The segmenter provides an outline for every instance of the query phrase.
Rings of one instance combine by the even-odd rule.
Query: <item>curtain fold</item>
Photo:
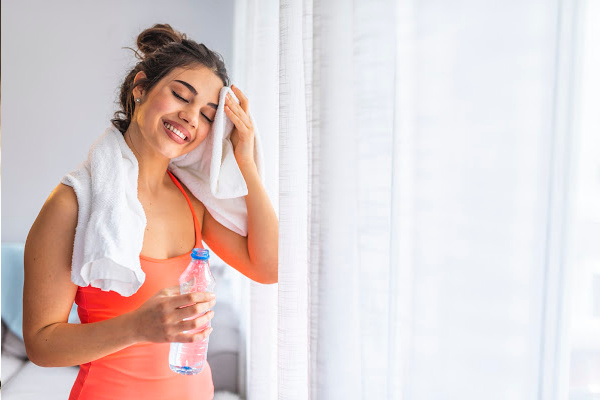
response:
[[[391,186],[391,202],[390,265],[390,293],[394,293],[396,297],[390,301],[389,326],[388,336],[390,345],[388,358],[389,368],[388,392],[391,399],[408,399],[408,391],[410,380],[410,371],[413,325],[414,242],[416,201],[414,197],[415,177],[415,144],[417,132],[416,103],[416,50],[417,37],[416,6],[413,0],[397,1],[396,16],[396,43],[394,84],[395,88],[394,107],[394,123]]]
[[[387,389],[396,378],[388,374],[397,361],[389,358],[391,343],[396,344],[398,332],[389,328],[395,321],[390,319],[398,292],[389,292],[397,284],[396,266],[391,265],[392,168],[395,95],[395,1],[376,1],[320,2],[321,29],[313,34],[320,39],[320,62],[317,66],[320,75],[319,168],[315,173],[319,175],[320,241],[311,245],[319,248],[318,337],[319,352],[317,357],[319,381],[310,383],[317,386],[317,398],[393,398]],[[345,382],[336,386],[331,382]]]
[[[545,255],[543,276],[544,282],[542,323],[540,338],[540,346],[539,399],[550,400],[566,399],[569,395],[569,350],[567,338],[569,323],[567,289],[575,263],[569,269],[567,240],[569,223],[573,219],[569,212],[573,198],[571,182],[576,180],[573,147],[574,138],[577,134],[574,121],[574,104],[576,84],[575,69],[582,49],[578,47],[582,14],[582,3],[576,0],[558,0],[555,5],[556,9],[555,47],[552,106],[552,117],[548,120],[549,139],[547,148],[548,216],[546,222]]]
[[[278,399],[309,399],[309,337],[310,333],[309,314],[309,240],[310,156],[309,152],[310,134],[310,98],[312,59],[312,33],[309,29],[312,21],[311,1],[281,0],[279,10],[279,188],[280,219],[279,266],[278,355]]]
[[[278,98],[279,86],[278,52],[279,48],[279,2],[275,0],[246,0],[236,2],[234,24],[234,61],[232,80],[248,97],[250,110],[255,120],[262,139],[265,165],[265,188],[277,214],[279,214],[279,102]],[[240,370],[245,373],[240,374],[239,391],[246,399],[277,400],[277,329],[278,285],[264,285],[243,280],[240,289],[243,302],[242,348],[244,357],[240,360]]]

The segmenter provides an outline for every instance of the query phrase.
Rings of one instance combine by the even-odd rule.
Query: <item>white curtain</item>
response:
[[[240,87],[249,99],[250,111],[253,115],[262,140],[265,159],[265,188],[278,214],[279,160],[279,120],[278,40],[279,24],[277,0],[236,1],[234,20],[234,64],[232,70],[232,83]],[[277,399],[277,305],[278,285],[262,285],[242,278],[240,292],[241,304],[245,305],[241,311],[243,317],[242,332],[242,351],[239,388],[241,394],[248,399]]]
[[[560,61],[568,57],[570,34],[563,29],[566,2],[530,0],[507,1],[327,0],[236,1],[236,73],[248,93],[265,141],[278,146],[271,170],[277,172],[280,236],[279,282],[276,294],[256,285],[249,308],[247,399],[555,399],[561,373],[554,363],[561,359],[561,285],[555,283],[566,275],[560,260],[565,200],[560,189],[569,160],[558,150],[568,143],[567,130],[557,118],[568,106],[568,86],[560,86],[565,72]]]

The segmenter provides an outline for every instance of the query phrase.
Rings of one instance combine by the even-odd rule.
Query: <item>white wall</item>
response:
[[[110,123],[122,81],[135,61],[132,51],[121,48],[126,46],[135,47],[135,39],[142,30],[156,23],[167,23],[223,56],[231,74],[233,15],[233,0],[162,1],[158,0],[118,1],[20,1],[2,1],[1,17],[2,101],[2,241],[24,241],[31,226],[48,195],[64,175],[75,168],[86,158],[89,147]]]

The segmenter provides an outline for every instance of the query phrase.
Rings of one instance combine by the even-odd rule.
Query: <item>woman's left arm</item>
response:
[[[248,236],[244,237],[224,227],[211,216],[209,212],[204,212],[202,233],[205,241],[224,261],[238,270],[246,276],[258,282],[268,284],[278,282],[278,220],[272,205],[263,185],[254,158],[254,129],[248,114],[248,100],[238,88],[232,85],[232,89],[240,101],[240,105],[228,96],[225,107],[225,112],[235,125],[231,138],[237,163],[243,175],[249,192],[245,197],[248,215]]]
[[[264,278],[262,283],[276,283],[278,280],[278,220],[269,198],[262,183],[255,164],[239,166],[248,187],[248,194],[245,198],[248,212],[248,228],[247,245],[249,257],[255,271],[261,271]]]

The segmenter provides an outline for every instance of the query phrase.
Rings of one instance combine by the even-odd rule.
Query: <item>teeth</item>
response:
[[[166,121],[164,124],[165,127],[173,132],[181,138],[181,139],[186,140],[187,138],[186,136],[177,129],[168,123]]]

